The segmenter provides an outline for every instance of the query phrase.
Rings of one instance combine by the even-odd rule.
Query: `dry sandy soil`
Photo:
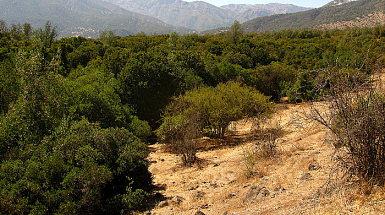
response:
[[[276,155],[266,158],[259,156],[257,152],[259,141],[253,135],[253,120],[244,120],[236,122],[232,132],[227,136],[228,141],[221,142],[207,139],[197,155],[202,161],[193,167],[182,167],[179,157],[168,152],[162,144],[150,145],[151,154],[148,159],[151,163],[150,170],[154,177],[154,182],[159,188],[154,194],[155,205],[144,214],[251,214],[385,214],[384,188],[376,188],[369,193],[365,185],[349,187],[345,184],[332,189],[332,193],[326,193],[325,188],[329,187],[330,175],[334,166],[333,157],[333,147],[328,140],[328,134],[325,128],[316,124],[308,124],[304,127],[299,127],[297,123],[301,113],[308,111],[315,105],[319,108],[324,109],[325,104],[316,104],[304,103],[299,105],[281,104],[270,121],[280,124],[285,132],[276,142],[278,147]]]

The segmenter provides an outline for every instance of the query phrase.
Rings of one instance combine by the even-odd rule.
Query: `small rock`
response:
[[[196,185],[196,186],[191,187],[187,190],[190,190],[188,191],[195,190],[200,187],[198,186],[200,185]]]
[[[280,188],[275,188],[273,194],[272,193],[271,198],[275,198],[278,194],[280,194],[286,190],[285,188],[279,187]]]
[[[213,167],[217,167],[221,165],[219,164],[214,164]]]
[[[197,191],[194,195],[193,197],[196,199],[200,200],[201,199],[206,195],[206,193],[202,191]]]
[[[162,162],[166,161],[164,160],[166,159],[161,159]]]
[[[252,186],[248,192],[247,193],[243,201],[245,202],[246,201],[254,200],[266,197],[270,195],[270,193],[268,189],[264,187]]]
[[[155,167],[151,169],[150,172],[154,174],[156,174],[160,173],[160,170]]]
[[[312,179],[312,175],[309,173],[305,173],[301,174],[301,176],[297,179],[300,180],[311,180]]]
[[[167,201],[163,201],[159,203],[158,206],[158,207],[162,208],[168,206],[169,206],[169,202]]]
[[[172,198],[171,201],[173,204],[179,204],[185,200],[185,198],[178,196],[176,196]]]
[[[226,211],[221,215],[231,215],[231,213],[230,213],[227,211]]]
[[[264,188],[263,187],[260,191],[259,195],[262,197],[267,197],[270,193],[268,189]]]
[[[199,207],[202,209],[206,209],[209,208],[209,204],[206,204]]]
[[[318,162],[315,161],[315,162],[310,163],[308,168],[310,172],[311,171],[315,171],[321,168]]]
[[[198,211],[194,214],[197,215],[205,215],[203,212],[199,211]]]
[[[276,194],[279,194],[285,191],[287,189],[280,187],[279,188],[275,188],[274,191]]]
[[[212,182],[211,181],[210,186],[212,186],[214,188],[218,188],[220,186],[216,184],[218,183]]]

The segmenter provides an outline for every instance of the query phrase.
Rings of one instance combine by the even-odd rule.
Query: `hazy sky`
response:
[[[311,7],[315,8],[320,7],[333,0],[201,0],[207,2],[214,5],[219,6],[230,4],[261,4],[274,3],[291,4],[299,6],[310,7]],[[190,2],[195,0],[184,0]]]

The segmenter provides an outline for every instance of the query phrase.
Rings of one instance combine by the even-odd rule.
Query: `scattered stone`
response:
[[[280,194],[286,190],[285,188],[279,187],[280,188],[275,188],[273,194],[272,193],[271,198],[275,198],[276,196]]]
[[[185,198],[178,196],[176,196],[172,198],[171,201],[173,204],[179,204],[185,200]]]
[[[214,188],[218,188],[219,186],[217,183],[213,182],[211,182],[210,185],[211,186]]]
[[[205,215],[203,212],[199,211],[198,211],[194,214],[197,215]]]
[[[252,200],[254,200],[266,197],[270,195],[270,193],[268,189],[264,187],[252,186],[248,192],[243,200],[244,202]]]
[[[206,204],[199,207],[202,209],[208,209],[209,208],[209,204]]]
[[[280,187],[279,188],[275,188],[274,191],[274,193],[279,194],[285,191],[287,189]]]
[[[321,168],[321,167],[318,162],[315,161],[315,162],[310,163],[308,168],[310,172],[311,171],[315,171]]]
[[[198,186],[200,185],[195,185],[197,186],[190,187],[188,190],[190,191],[195,190],[200,187]]]
[[[156,174],[160,173],[160,170],[155,167],[151,169],[150,172],[154,174]]]
[[[165,207],[169,206],[169,202],[166,200],[167,201],[163,201],[158,204],[158,207],[162,208]]]
[[[305,173],[301,174],[301,176],[297,179],[300,180],[302,181],[303,180],[311,180],[312,179],[312,175],[309,173]]]
[[[157,161],[155,160],[151,161],[149,162],[151,163],[157,163]]]
[[[193,196],[194,198],[199,200],[203,198],[206,194],[205,192],[201,191],[197,191]]]

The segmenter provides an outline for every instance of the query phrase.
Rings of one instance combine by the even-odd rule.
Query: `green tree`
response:
[[[7,31],[8,30],[6,22],[4,20],[0,20],[0,32]]]
[[[230,28],[227,35],[230,42],[236,45],[238,44],[240,40],[244,33],[244,31],[239,21],[235,20],[233,24]]]
[[[112,32],[114,31],[105,32],[107,31],[102,31],[99,36],[99,40],[106,46],[112,46],[116,44],[116,37],[114,33]]]
[[[239,83],[235,82],[230,82],[223,84],[223,83],[214,88],[208,87],[202,87],[188,91],[185,94],[175,98],[173,102],[167,108],[165,117],[176,116],[182,115],[191,118],[191,116],[196,116],[202,124],[202,131],[214,137],[222,138],[230,122],[244,118],[254,116],[271,113],[272,107],[270,103],[268,102],[269,98],[261,94],[253,88],[247,86],[243,86]]]
[[[178,89],[178,81],[167,64],[167,58],[162,52],[154,51],[148,52],[140,52],[134,55],[128,60],[124,69],[118,76],[119,85],[122,102],[133,106],[139,118],[151,122],[149,123],[154,123],[159,120],[162,109],[168,104],[171,98]]]
[[[23,26],[23,33],[24,37],[28,39],[32,36],[32,32],[33,30],[31,24],[27,23],[24,23]]]
[[[46,48],[50,48],[52,45],[54,41],[57,36],[57,27],[52,27],[50,21],[47,21],[44,29],[41,28],[36,30],[34,33],[35,37],[36,37],[43,43],[42,47]]]

